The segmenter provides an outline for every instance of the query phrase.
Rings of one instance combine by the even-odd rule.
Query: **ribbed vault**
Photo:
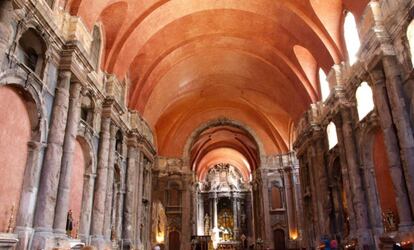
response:
[[[176,0],[172,1],[164,0],[71,0],[65,8],[73,14],[80,16],[91,31],[96,23],[102,23],[104,39],[104,54],[101,59],[104,70],[117,75],[120,79],[128,77],[131,84],[128,89],[129,107],[141,112],[155,132],[159,155],[175,157],[182,155],[184,146],[192,132],[206,122],[223,117],[246,124],[260,137],[267,154],[289,151],[292,140],[292,126],[310,104],[320,99],[320,91],[316,72],[320,66],[327,72],[333,64],[343,60],[346,54],[342,32],[342,27],[345,11],[351,11],[358,20],[369,0],[306,0],[220,0],[210,1]],[[229,152],[234,149],[228,145],[228,137],[220,146]],[[235,149],[249,161],[244,152]],[[212,149],[203,153],[207,155]]]

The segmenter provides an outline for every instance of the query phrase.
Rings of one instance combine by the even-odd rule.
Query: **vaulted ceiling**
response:
[[[206,122],[223,117],[240,122],[255,131],[262,143],[267,155],[289,151],[293,139],[294,124],[311,103],[321,99],[317,74],[319,66],[327,72],[334,63],[338,63],[346,57],[342,28],[345,11],[351,11],[358,20],[362,15],[368,0],[142,0],[69,0],[65,7],[71,14],[80,16],[91,31],[96,23],[100,23],[104,36],[104,52],[102,58],[102,68],[109,73],[114,73],[121,79],[128,76],[131,82],[129,89],[129,107],[138,110],[154,129],[159,153],[164,156],[182,156],[184,146],[192,132]],[[205,155],[217,148],[212,147]]]

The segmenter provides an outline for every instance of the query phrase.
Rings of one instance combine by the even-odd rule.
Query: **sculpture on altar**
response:
[[[210,218],[208,214],[205,214],[204,221],[204,234],[206,235],[210,235]]]

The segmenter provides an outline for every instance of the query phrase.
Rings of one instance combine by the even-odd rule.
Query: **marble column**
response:
[[[330,235],[330,221],[329,212],[331,208],[330,192],[329,190],[328,183],[327,168],[324,157],[325,149],[324,137],[320,136],[314,143],[315,152],[314,159],[314,164],[313,164],[316,177],[317,181],[318,199],[318,209],[319,213],[321,234],[324,235]]]
[[[238,208],[238,198],[234,196],[235,194],[233,193],[232,201],[233,209],[233,228],[234,236],[233,234],[234,239],[238,239],[239,237],[239,231],[238,220],[238,216],[239,212],[237,208]]]
[[[103,242],[103,229],[105,206],[105,202],[107,187],[108,160],[109,158],[110,134],[111,119],[109,114],[103,114],[101,125],[100,141],[99,146],[98,157],[97,174],[97,178],[95,183],[92,216],[91,234],[92,236],[92,244],[101,249]]]
[[[200,236],[205,235],[204,232],[204,201],[203,196],[200,191],[200,193],[198,195],[198,213],[197,230],[197,234]]]
[[[81,239],[86,242],[89,243],[91,220],[92,211],[94,186],[96,175],[95,173],[88,173],[84,175],[84,179],[83,183],[84,183],[83,189],[82,200],[82,207],[80,216],[79,233],[80,239]],[[89,167],[92,168],[92,166]]]
[[[52,231],[59,181],[60,171],[65,133],[69,101],[69,93],[71,74],[69,71],[64,71],[59,74],[59,79],[55,94],[48,138],[48,143],[45,154],[40,180],[38,197],[36,205],[36,212],[34,224],[36,229],[36,233],[51,233]],[[42,242],[34,242],[34,247],[43,248]]]
[[[273,248],[274,243],[273,238],[271,231],[270,210],[270,206],[269,195],[268,176],[267,178],[268,173],[268,169],[258,169],[260,174],[261,186],[260,194],[261,198],[261,206],[263,210],[263,223],[262,227],[263,233],[263,238],[265,246],[267,246],[271,248]]]
[[[182,201],[182,232],[181,249],[191,249],[191,244],[190,240],[191,236],[191,202],[191,190],[190,192],[192,185],[192,173],[186,172],[187,173],[183,176],[183,180]],[[187,169],[189,169],[188,166]]]
[[[114,205],[113,201],[114,181],[114,169],[116,154],[116,134],[119,128],[114,124],[111,125],[109,151],[108,166],[107,183],[106,188],[107,186],[105,202],[104,225],[104,237],[106,241],[110,241],[111,233],[111,213],[113,210],[113,205]]]
[[[343,186],[345,193],[346,198],[348,207],[348,218],[344,219],[349,219],[350,233],[350,238],[356,237],[355,236],[357,228],[355,214],[356,213],[352,202],[353,196],[351,189],[350,178],[350,173],[346,155],[343,136],[342,122],[339,118],[336,122],[335,121],[338,140],[339,157],[341,168],[341,173],[343,182]],[[340,205],[343,206],[343,204]]]
[[[16,232],[18,235],[19,241],[17,245],[17,249],[28,249],[30,241],[30,236],[32,232],[33,218],[37,192],[37,188],[39,183],[40,173],[40,153],[43,147],[41,143],[34,141],[30,141],[28,144],[28,155],[27,162],[24,175],[24,179],[20,201],[19,206],[18,214],[16,217]]]
[[[137,158],[138,152],[135,140],[131,138],[128,148],[128,159],[126,175],[126,187],[124,207],[123,224],[123,238],[125,241],[125,246],[131,246],[134,242],[133,243],[134,235],[133,229],[134,221],[133,223],[134,215],[134,195],[135,179],[137,168],[136,160]]]
[[[408,229],[413,225],[413,218],[410,209],[410,205],[407,187],[405,183],[404,173],[400,157],[400,150],[398,144],[397,136],[392,122],[391,111],[389,104],[385,86],[385,76],[381,70],[376,70],[371,72],[371,76],[373,83],[374,102],[378,112],[379,119],[384,137],[384,139],[389,167],[391,179],[393,183],[393,187],[396,195],[396,200],[400,224],[399,227],[401,230]]]
[[[136,209],[137,216],[136,219],[136,231],[137,229],[136,238],[137,246],[140,246],[142,243],[141,235],[143,234],[141,233],[142,227],[142,221],[143,201],[143,197],[144,185],[143,181],[144,161],[144,156],[142,151],[140,151],[138,155],[138,158],[139,164],[137,167],[138,174],[136,177],[136,189],[135,191],[137,192]]]
[[[70,97],[67,121],[66,131],[64,139],[62,160],[61,165],[61,169],[56,207],[54,222],[54,231],[59,234],[66,235],[66,229],[67,215],[70,208],[70,195],[72,171],[73,160],[79,121],[80,121],[81,101],[80,94],[82,87],[81,83],[77,82],[72,82],[70,89]]]
[[[284,182],[286,193],[287,213],[288,220],[289,236],[292,236],[292,234],[297,232],[296,224],[295,211],[295,205],[293,188],[292,181],[292,168],[290,167],[285,167],[283,172],[284,176]]]
[[[350,111],[348,107],[342,107],[340,112],[342,120],[342,131],[344,147],[349,170],[350,185],[353,196],[352,203],[354,207],[355,211],[356,220],[357,228],[357,235],[360,246],[373,246],[373,241],[369,226],[368,215],[365,193],[363,186],[360,169],[359,165],[355,139],[353,136],[354,132],[352,124],[352,120]]]
[[[399,142],[405,177],[412,210],[414,208],[414,140],[413,133],[409,118],[408,109],[404,100],[403,85],[398,61],[395,56],[384,56],[382,60],[386,79],[385,83],[387,91],[393,121],[396,129]]]
[[[218,194],[214,193],[213,202],[213,230],[216,229],[218,229],[218,217],[217,212],[218,214],[218,200],[217,195]]]
[[[306,156],[304,156],[307,160],[308,163],[307,167],[309,178],[309,183],[311,198],[310,202],[310,206],[312,209],[312,225],[308,226],[312,228],[312,233],[315,238],[319,238],[319,237],[321,233],[320,225],[319,221],[321,220],[319,217],[320,215],[318,211],[318,196],[317,183],[316,178],[314,172],[314,168],[312,158],[313,153],[314,155],[314,149],[310,147],[309,147],[307,151]],[[319,242],[315,242],[316,245]]]

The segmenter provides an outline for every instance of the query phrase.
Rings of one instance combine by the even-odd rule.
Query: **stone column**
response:
[[[238,207],[238,198],[234,196],[236,195],[233,193],[232,201],[233,205],[233,225],[234,239],[238,239],[239,237],[239,233],[238,218],[239,214]]]
[[[115,156],[116,148],[115,150],[116,144],[116,134],[119,128],[114,124],[111,125],[110,139],[109,152],[108,167],[107,182],[107,186],[105,202],[104,225],[104,237],[106,241],[110,241],[111,233],[111,213],[113,209],[113,204],[114,178],[114,169],[116,154]]]
[[[139,164],[137,167],[138,174],[136,177],[136,189],[135,191],[137,192],[136,209],[137,212],[136,229],[137,230],[136,237],[137,246],[141,246],[142,242],[141,241],[141,234],[142,236],[141,229],[142,229],[141,224],[142,224],[143,198],[144,185],[143,181],[144,161],[144,156],[141,150],[138,155],[138,158]]]
[[[59,234],[66,235],[66,226],[67,216],[69,209],[71,183],[73,159],[79,122],[80,121],[81,101],[80,94],[82,87],[81,83],[77,82],[71,83],[70,92],[70,97],[66,130],[64,140],[62,161],[61,164],[61,169],[56,207],[54,223],[54,231]]]
[[[318,210],[318,192],[317,187],[316,189],[317,183],[316,178],[314,172],[314,168],[312,158],[313,153],[314,155],[314,149],[310,147],[309,147],[307,151],[306,156],[303,157],[306,158],[308,163],[307,168],[309,176],[309,185],[311,197],[310,206],[312,209],[312,221],[311,225],[308,226],[312,228],[313,240],[314,240],[319,237],[321,233],[320,224],[320,220]],[[317,241],[312,243],[318,244],[320,239],[316,239]]]
[[[262,229],[264,233],[263,235],[263,239],[265,243],[265,246],[270,246],[268,247],[273,248],[274,243],[272,239],[271,227],[270,222],[271,224],[270,217],[270,208],[269,193],[268,180],[267,176],[268,170],[266,169],[258,169],[260,174],[261,185],[260,196],[262,197],[261,201],[261,205],[263,210],[263,222]]]
[[[218,200],[217,195],[218,194],[214,193],[213,202],[213,230],[214,232],[214,229],[218,229],[218,214],[217,216],[218,211],[216,210],[218,210],[217,206]]]
[[[20,200],[18,214],[16,217],[16,232],[18,235],[19,241],[16,249],[28,249],[30,241],[30,237],[32,233],[32,230],[34,211],[37,193],[37,188],[39,183],[40,171],[40,153],[43,147],[41,143],[34,141],[30,141],[28,144],[28,154],[24,177],[22,192]]]
[[[284,176],[284,182],[286,193],[287,212],[288,222],[289,233],[289,237],[293,235],[291,234],[297,232],[296,224],[295,211],[295,205],[293,188],[292,181],[292,171],[291,167],[285,167],[283,172]]]
[[[316,189],[318,192],[318,210],[319,214],[320,230],[321,235],[330,235],[330,222],[329,211],[331,208],[330,199],[330,195],[328,187],[328,182],[327,169],[324,157],[325,149],[324,137],[319,134],[319,138],[314,141],[315,154],[313,160],[313,170],[315,173],[316,181]]]
[[[393,186],[396,196],[396,200],[400,224],[399,226],[400,230],[409,229],[413,225],[413,220],[410,209],[410,203],[408,197],[407,187],[405,184],[405,180],[400,157],[400,150],[398,144],[397,136],[392,122],[391,111],[388,100],[385,84],[385,76],[381,70],[375,70],[370,73],[373,83],[374,102],[378,112],[379,119],[384,137],[385,144],[391,178],[393,182]]]
[[[131,246],[133,243],[134,236],[133,232],[133,228],[134,222],[133,223],[134,213],[134,193],[136,170],[137,172],[136,161],[138,153],[135,139],[130,139],[128,147],[128,161],[126,175],[126,185],[125,200],[124,205],[123,237],[125,241],[124,246]]]
[[[51,233],[53,224],[58,187],[63,148],[62,148],[64,141],[67,116],[69,101],[69,91],[71,75],[70,71],[64,71],[59,74],[58,86],[56,88],[48,139],[48,143],[45,154],[40,180],[38,197],[36,205],[36,214],[34,223],[37,235],[44,233]],[[34,238],[33,247],[35,248],[42,249],[45,242],[35,240]]]
[[[410,198],[411,208],[414,208],[414,141],[413,132],[410,124],[408,112],[408,108],[405,103],[401,75],[398,62],[395,56],[384,56],[382,60],[386,79],[385,83],[388,95],[388,97],[391,109],[392,118],[397,132],[403,164],[407,188],[408,193]]]
[[[89,243],[90,228],[91,224],[91,219],[92,211],[94,186],[96,175],[95,173],[88,173],[84,175],[84,182],[83,180],[84,185],[82,199],[82,207],[80,217],[80,222],[79,233],[80,239],[81,239],[86,242]],[[94,168],[91,165],[90,168]]]
[[[109,114],[103,114],[101,125],[100,141],[99,146],[98,156],[97,175],[94,191],[91,232],[92,236],[92,244],[98,248],[102,248],[103,240],[103,226],[104,220],[105,202],[107,187],[108,157],[109,159],[110,133],[111,119]]]
[[[357,228],[355,214],[356,213],[352,202],[353,196],[351,189],[349,169],[346,156],[343,135],[342,122],[339,118],[336,122],[335,121],[338,140],[339,154],[340,163],[341,167],[341,173],[343,182],[343,186],[346,196],[348,207],[348,211],[350,231],[350,238],[354,238]],[[340,205],[343,206],[343,204]]]
[[[352,120],[350,111],[348,107],[342,107],[341,111],[342,125],[342,130],[343,140],[349,171],[350,185],[353,196],[352,203],[354,207],[355,211],[356,220],[357,228],[357,235],[360,246],[372,246],[373,244],[372,236],[369,228],[368,215],[365,193],[363,186],[362,181],[357,155],[356,143],[354,137],[354,132],[352,124]]]
[[[190,249],[191,247],[190,241],[191,235],[191,208],[190,210],[191,202],[191,194],[190,189],[192,186],[192,173],[187,172],[183,177],[184,181],[183,182],[184,186],[182,192],[182,228],[181,249]],[[189,169],[188,167],[185,168]]]
[[[203,196],[200,191],[200,193],[198,195],[198,212],[197,233],[199,236],[204,235],[204,201]]]

